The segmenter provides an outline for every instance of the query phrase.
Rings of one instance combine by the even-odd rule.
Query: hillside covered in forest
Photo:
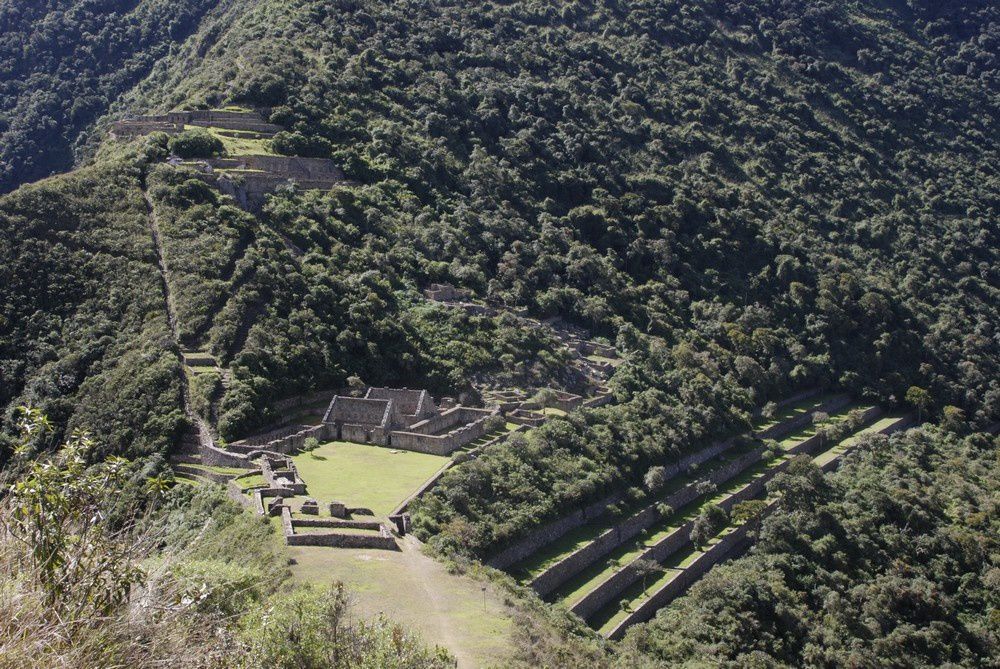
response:
[[[891,632],[913,622],[906,611],[879,629],[853,627],[850,619],[879,596],[836,589],[846,582],[874,590],[899,577],[958,599],[916,598],[959,639],[946,648],[915,634],[910,652],[928,663],[968,663],[997,651],[980,615],[997,616],[985,592],[996,579],[996,547],[975,553],[968,544],[997,519],[987,495],[994,441],[978,435],[1000,421],[1000,11],[988,0],[847,2],[786,0],[525,0],[474,3],[349,0],[53,0],[30,4],[0,1],[0,226],[0,464],[17,473],[82,429],[96,438],[92,461],[125,455],[146,474],[168,474],[168,461],[201,425],[221,447],[280,424],[283,402],[315,392],[386,386],[414,388],[481,407],[500,389],[588,394],[589,385],[563,344],[568,333],[582,333],[615,356],[589,356],[609,370],[602,406],[557,416],[453,466],[411,509],[414,535],[454,561],[486,561],[568,510],[646,486],[650,470],[747,431],[780,400],[817,388],[944,426],[898,441],[898,461],[866,452],[807,504],[787,504],[764,523],[755,552],[714,574],[612,651],[571,626],[539,653],[607,659],[623,652],[638,666],[676,666],[710,646],[720,661],[739,664],[754,652],[790,666],[880,662]],[[281,182],[254,207],[212,181],[231,164],[257,156],[334,164],[337,183],[322,189]],[[901,490],[932,489],[933,495],[901,500],[932,537],[926,550],[878,534],[895,512],[873,513],[870,527],[851,527],[850,497],[877,496],[878,481],[916,463],[934,473],[895,482]],[[116,121],[190,109],[257,119],[254,133],[187,125],[128,135]],[[786,610],[805,611],[805,602],[828,608],[841,637],[872,642],[854,651],[790,625]],[[846,548],[850,535],[887,555],[899,547],[920,567],[866,561]],[[20,406],[34,406],[52,425],[24,443]],[[426,297],[432,284],[453,285],[469,302],[462,308]],[[771,626],[757,648],[741,647],[740,628]],[[965,492],[949,456],[980,472]],[[781,581],[794,592],[766,601],[765,585]],[[975,565],[967,593],[948,589]],[[738,587],[741,611],[719,593]],[[243,164],[235,189],[258,176]],[[803,575],[820,568],[830,584]]]

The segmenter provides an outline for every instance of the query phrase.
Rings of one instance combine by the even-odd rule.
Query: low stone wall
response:
[[[505,569],[527,557],[546,545],[559,538],[568,532],[605,513],[608,506],[621,500],[623,496],[622,492],[618,491],[592,504],[576,509],[567,515],[552,521],[530,533],[526,536],[488,560],[487,565],[499,569]]]
[[[335,528],[346,528],[366,530],[381,530],[382,526],[378,521],[359,521],[340,519],[328,518],[303,518],[292,520],[292,527],[312,527]]]
[[[255,468],[255,466],[249,457],[245,454],[230,452],[219,448],[213,445],[206,445],[202,444],[199,450],[202,463],[211,466],[221,466],[250,469]]]
[[[326,441],[332,437],[333,426],[323,424],[315,426],[296,426],[275,431],[259,437],[249,438],[229,445],[232,450],[248,454],[262,450],[283,454],[290,454],[295,453],[303,449],[307,438],[314,438],[320,441]],[[269,437],[275,437],[269,440],[265,441]]]
[[[387,550],[400,550],[394,537],[390,535],[369,535],[330,533],[323,534],[293,534],[286,537],[286,543],[291,546],[318,546],[342,548],[374,549]]]
[[[611,394],[601,394],[583,401],[583,408],[598,408],[609,404],[614,401],[614,396]]]
[[[547,595],[580,572],[627,541],[634,538],[661,518],[656,506],[662,502],[677,510],[700,497],[696,489],[705,481],[698,481],[685,486],[663,499],[646,507],[604,532],[593,541],[547,569],[532,581],[531,587],[542,596]],[[717,485],[735,477],[760,460],[764,449],[758,448],[739,457],[712,472],[705,480]],[[670,555],[658,544],[649,549],[642,557],[663,559]],[[629,581],[621,589],[629,586]]]

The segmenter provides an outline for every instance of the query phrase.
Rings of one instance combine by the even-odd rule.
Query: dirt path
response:
[[[162,285],[164,300],[164,306],[173,340],[177,346],[178,375],[180,387],[182,406],[186,415],[193,426],[199,441],[203,443],[212,441],[211,434],[203,419],[195,412],[192,406],[185,362],[180,352],[180,347],[178,321],[168,278],[169,274],[169,268],[164,254],[159,227],[156,217],[154,206],[147,189],[143,187],[142,194],[146,208],[147,219]]]
[[[292,570],[294,581],[323,584],[342,580],[351,592],[355,611],[359,616],[370,617],[382,614],[419,634],[426,644],[446,647],[456,658],[460,669],[508,666],[512,652],[513,614],[504,603],[502,594],[467,576],[450,574],[444,565],[423,554],[419,543],[411,537],[400,541],[401,551],[386,551],[359,549],[334,549],[319,547],[288,547],[289,556],[295,560]]]

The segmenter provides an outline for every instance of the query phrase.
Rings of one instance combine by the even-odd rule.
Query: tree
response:
[[[632,567],[638,576],[642,579],[644,592],[646,590],[648,577],[654,574],[662,573],[663,569],[656,561],[644,558],[639,558],[632,562]]]
[[[701,512],[693,523],[690,534],[690,538],[696,547],[700,549],[727,524],[729,520],[728,516],[723,508],[714,504],[710,504],[703,508]]]
[[[223,142],[207,131],[202,129],[195,129],[182,132],[170,139],[168,145],[171,152],[182,158],[207,158],[221,155],[226,152]]]
[[[942,411],[942,419],[941,426],[952,432],[960,432],[964,430],[966,425],[966,418],[965,413],[961,408],[951,405],[946,405]]]
[[[666,469],[662,466],[652,466],[647,472],[644,477],[644,483],[647,489],[651,492],[658,490],[666,483],[667,479]]]
[[[29,550],[30,561],[23,566],[46,596],[46,604],[71,618],[88,614],[107,615],[129,597],[133,588],[144,576],[132,555],[133,545],[113,530],[107,521],[108,511],[125,493],[131,472],[125,459],[111,456],[97,466],[86,466],[96,445],[89,436],[75,431],[56,455],[31,462],[25,474],[9,488],[10,517],[5,529]],[[25,456],[27,440],[48,429],[48,420],[36,409],[22,407],[20,422],[23,443],[16,453]],[[152,490],[162,485],[151,485]]]
[[[910,386],[906,392],[905,397],[906,402],[918,410],[918,422],[922,422],[922,416],[923,412],[930,408],[933,402],[931,395],[927,390],[917,386]]]
[[[825,425],[830,419],[830,417],[828,413],[821,411],[817,411],[812,414],[812,422],[820,439],[820,447],[822,448],[828,435]]]
[[[733,506],[731,513],[731,518],[734,524],[741,525],[753,522],[753,529],[756,529],[763,514],[767,507],[767,503],[765,500],[755,499],[740,502]]]

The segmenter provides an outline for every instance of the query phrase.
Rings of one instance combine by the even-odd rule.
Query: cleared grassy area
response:
[[[298,455],[293,458],[300,475],[307,485],[308,496],[318,500],[321,504],[334,500],[343,502],[349,506],[370,508],[378,515],[385,516],[447,462],[449,458],[438,456],[341,441],[322,444],[315,450]]]
[[[622,516],[613,518],[603,517],[572,530],[527,558],[511,570],[515,575],[529,578],[534,578],[556,563],[568,556],[575,551],[593,542],[598,536],[626,518],[644,508],[655,500],[647,499],[630,506]],[[726,460],[713,460],[702,467],[695,476],[681,475],[670,480],[656,495],[656,499],[661,499],[694,482],[702,479],[712,471],[730,462],[733,458],[744,455],[757,446],[751,444],[742,448],[733,448]]]
[[[823,404],[828,401],[836,395],[835,393],[828,393],[815,396],[794,404],[785,407],[779,410],[770,418],[761,418],[754,423],[752,427],[753,432],[761,432],[771,428],[781,423],[798,417],[804,414],[814,412],[820,410]]]
[[[234,482],[241,488],[246,488],[258,486],[266,486],[266,481],[262,474],[254,474],[256,475],[238,479]]]
[[[541,411],[542,415],[553,416],[565,416],[569,413],[561,409],[553,407],[544,407]]]
[[[186,125],[185,130],[203,129],[207,131],[223,143],[227,155],[231,156],[252,155],[277,155],[271,147],[270,139],[256,139],[246,136],[240,136],[240,132],[211,127]],[[234,134],[238,136],[228,136]]]
[[[786,452],[768,462],[759,462],[725,484],[710,497],[698,498],[653,526],[636,542],[628,542],[609,554],[607,558],[588,568],[566,583],[554,593],[555,599],[571,606],[626,565],[642,555],[645,550],[675,531],[681,526],[697,517],[702,507],[707,504],[718,504],[736,492],[758,479],[767,475],[769,471],[790,459],[792,455]],[[781,442],[783,450],[787,451],[815,434],[814,426],[810,426],[792,434]],[[851,409],[860,407],[848,406],[831,416],[831,422],[846,420]]]
[[[487,583],[482,583],[467,576],[449,574],[445,566],[422,554],[418,545],[402,540],[400,552],[368,549],[334,549],[323,547],[292,546],[287,548],[289,557],[295,560],[292,571],[294,581],[324,584],[342,580],[352,592],[355,609],[359,616],[369,617],[382,613],[418,632],[431,643],[446,647],[459,657],[460,667],[502,667],[511,665],[513,623],[511,610],[505,607],[503,594]]]

